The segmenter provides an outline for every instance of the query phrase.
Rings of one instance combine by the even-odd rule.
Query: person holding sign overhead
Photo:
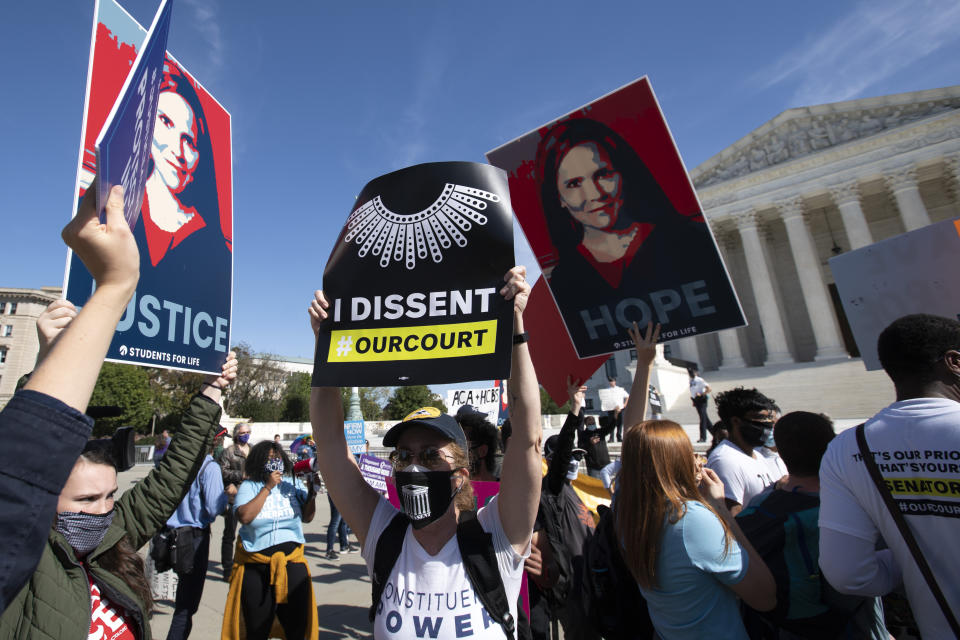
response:
[[[430,637],[446,639],[471,635],[480,638],[515,638],[517,606],[524,560],[527,555],[541,491],[539,389],[528,349],[522,314],[530,291],[524,267],[516,267],[507,272],[500,295],[513,302],[514,341],[509,389],[513,434],[504,459],[500,493],[474,514],[466,436],[454,418],[428,406],[412,413],[386,433],[384,445],[396,447],[390,456],[403,514],[365,482],[344,440],[341,392],[335,387],[313,387],[311,401],[311,419],[318,447],[317,464],[327,482],[330,494],[361,541],[363,557],[373,578],[374,596],[371,611],[375,638],[415,638],[429,630]],[[308,311],[315,335],[328,316],[329,303],[319,290]],[[482,587],[474,584],[475,553],[461,553],[480,538],[480,554],[487,562]],[[429,598],[415,596],[408,607],[400,597],[410,592],[429,594]],[[492,595],[501,607],[489,604]]]

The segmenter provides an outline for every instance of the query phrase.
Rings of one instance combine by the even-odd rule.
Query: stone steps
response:
[[[722,370],[702,374],[713,390],[708,412],[712,420],[718,419],[713,398],[717,393],[737,387],[756,388],[777,402],[784,413],[800,410],[824,413],[836,420],[861,420],[867,418],[895,400],[893,384],[883,371],[866,371],[860,359],[817,362]],[[698,424],[698,415],[687,397],[682,397],[665,411],[664,417],[683,424]]]

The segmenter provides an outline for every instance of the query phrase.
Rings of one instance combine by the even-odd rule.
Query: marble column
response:
[[[893,192],[904,226],[908,232],[928,225],[932,222],[920,195],[916,170],[912,167],[901,167],[884,176],[884,180],[888,187]]]
[[[742,355],[737,329],[729,329],[717,332],[721,354],[721,362],[719,366],[720,370],[745,367],[746,363]],[[723,259],[728,268],[730,264],[729,257],[732,242],[729,234],[725,231],[715,236]]]
[[[829,191],[840,212],[851,250],[860,248],[873,243],[872,236],[860,203],[860,195],[858,182],[854,179],[847,182],[831,186]]]
[[[695,337],[683,338],[672,343],[674,347],[671,351],[674,356],[681,359],[697,363],[698,367],[702,366],[700,359],[699,349]]]
[[[745,360],[743,359],[737,329],[729,329],[717,332],[722,357],[719,369],[723,370],[737,368],[742,368],[746,366]]]
[[[835,317],[833,307],[823,279],[820,263],[813,240],[804,220],[804,206],[801,198],[778,202],[777,207],[785,224],[791,249],[817,347],[815,360],[848,357]]]
[[[764,364],[794,363],[789,350],[769,268],[765,258],[759,232],[756,213],[751,211],[736,215],[737,228],[740,234],[757,309],[766,349],[766,359]]]

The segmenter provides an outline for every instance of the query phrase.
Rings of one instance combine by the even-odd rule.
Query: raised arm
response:
[[[0,614],[35,570],[47,538],[47,533],[55,516],[58,497],[92,429],[92,420],[83,415],[117,323],[135,289],[139,271],[139,256],[136,243],[123,216],[122,190],[117,186],[112,192],[107,207],[107,224],[99,224],[95,204],[96,182],[87,192],[75,217],[63,231],[63,238],[84,262],[97,283],[97,290],[36,369],[23,391],[17,393],[0,413],[0,433],[4,433],[4,446],[0,448],[0,539],[6,541],[0,556]]]
[[[106,208],[106,224],[100,224],[95,204],[96,182],[87,191],[76,215],[61,233],[64,241],[81,259],[97,283],[95,291],[75,318],[50,347],[49,353],[39,364],[24,388],[51,396],[80,411],[85,411],[115,329],[136,287],[139,277],[139,254],[135,240],[123,215],[123,194],[120,186],[112,188]]]
[[[623,423],[626,429],[644,420],[647,412],[649,383],[653,364],[656,354],[656,346],[660,331],[660,324],[648,323],[645,333],[641,334],[635,322],[628,331],[634,342],[637,353],[636,369],[627,404],[624,410]]]
[[[498,502],[502,525],[508,539],[518,553],[525,551],[530,539],[539,503],[541,480],[541,463],[542,441],[539,387],[527,343],[522,342],[513,346],[511,377],[508,383],[509,402],[513,432],[504,458]],[[518,266],[510,270],[505,277],[507,283],[500,292],[508,300],[514,300],[514,334],[518,335],[524,332],[523,314],[530,290],[524,266]]]
[[[583,409],[587,387],[580,385],[579,380],[572,381],[568,375],[567,385],[570,409],[557,439],[557,446],[548,467],[547,476],[547,489],[552,495],[557,495],[561,492],[572,455],[575,433],[581,429],[584,421]]]
[[[219,404],[222,392],[237,376],[237,361],[234,353],[230,352],[219,376],[209,375],[197,395],[193,397],[185,412],[168,450],[154,470],[121,497],[117,504],[118,515],[134,548],[142,547],[169,518],[182,500],[199,471],[213,437],[218,429],[221,412]]]
[[[318,468],[324,479],[331,498],[344,519],[363,545],[380,496],[364,479],[347,445],[343,429],[344,417],[340,389],[336,387],[315,387],[311,390],[310,413],[314,439],[317,444],[316,460]],[[328,302],[321,291],[316,291],[308,311],[315,339],[323,322],[327,317]]]

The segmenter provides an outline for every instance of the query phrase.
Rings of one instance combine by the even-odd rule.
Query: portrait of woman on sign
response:
[[[713,239],[647,83],[644,79],[487,154],[492,164],[507,170],[517,219],[531,244],[580,358],[631,347],[627,331],[631,323],[661,322],[664,339],[686,337],[743,324],[742,313]],[[646,158],[662,163],[656,177]],[[685,205],[682,212],[675,203],[679,192]],[[660,183],[667,176],[671,193]]]

